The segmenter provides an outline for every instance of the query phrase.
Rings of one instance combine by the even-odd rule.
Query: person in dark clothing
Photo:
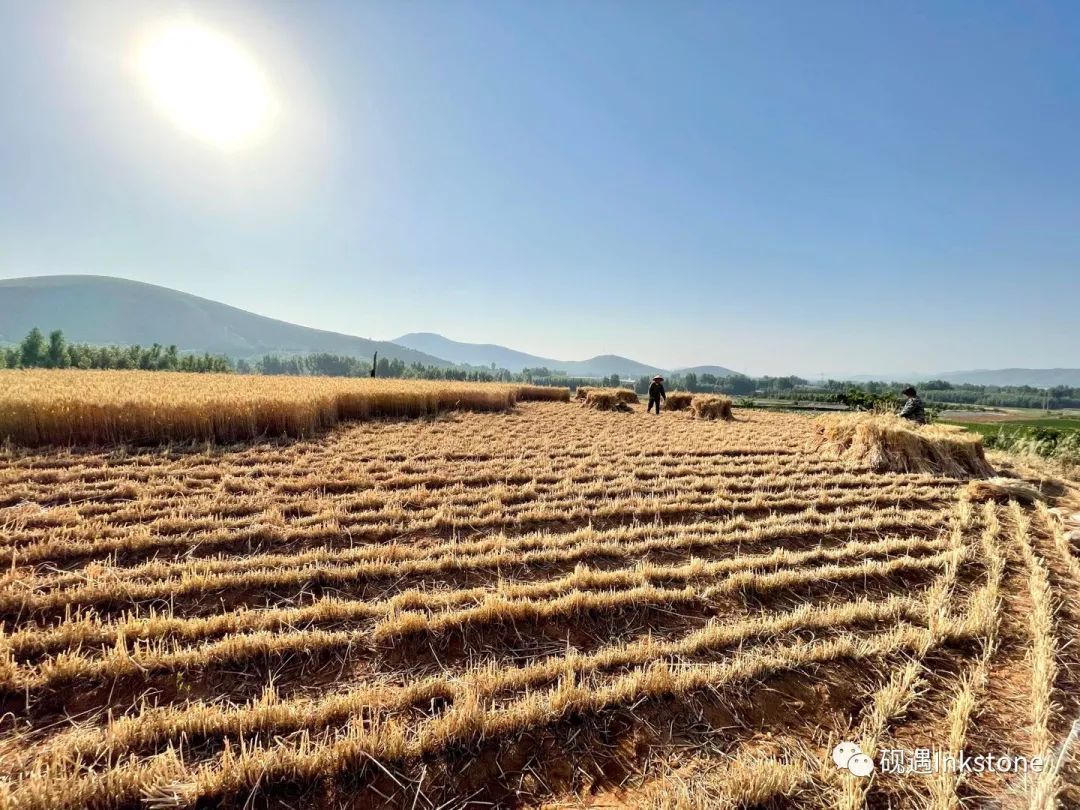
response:
[[[377,362],[377,358],[378,352],[377,354],[377,350],[374,354],[372,365],[372,368],[370,372],[370,377],[375,379],[376,375]]]
[[[656,376],[652,380],[649,390],[649,399],[647,411],[651,412],[655,403],[655,411],[658,416],[660,414],[661,400],[666,401],[666,394],[662,383],[664,379],[660,376]]]
[[[905,403],[898,412],[899,416],[919,424],[926,424],[926,417],[924,405],[915,388],[910,386],[901,391],[907,398]]]

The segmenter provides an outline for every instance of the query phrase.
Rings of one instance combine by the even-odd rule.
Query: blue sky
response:
[[[423,330],[568,359],[613,351],[662,366],[716,363],[753,373],[880,373],[988,367],[1080,365],[1080,6],[1069,3],[963,3],[315,2],[0,2],[0,277],[76,272],[115,275],[161,284],[306,325],[384,339]],[[279,103],[279,115],[256,144],[227,152],[190,136],[151,105],[130,66],[133,43],[150,26],[183,17],[235,38],[260,66]]]

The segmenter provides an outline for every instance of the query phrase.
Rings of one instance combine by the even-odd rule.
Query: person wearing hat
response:
[[[898,413],[899,416],[919,424],[926,424],[926,419],[925,410],[923,402],[917,394],[916,390],[913,386],[909,386],[901,392],[908,398]]]
[[[658,375],[652,379],[649,389],[649,399],[647,412],[651,412],[654,405],[656,414],[659,415],[662,400],[666,401],[666,394],[662,383],[664,378]]]

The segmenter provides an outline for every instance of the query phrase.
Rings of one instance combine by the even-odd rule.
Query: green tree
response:
[[[50,368],[62,368],[68,366],[68,357],[66,349],[66,342],[61,330],[55,330],[50,333],[47,352],[46,365]]]
[[[174,344],[170,344],[167,348],[164,355],[162,369],[167,370],[174,371],[178,369],[179,365],[179,356],[177,346]]]
[[[720,382],[720,388],[723,393],[739,395],[744,395],[753,394],[756,388],[756,380],[747,376],[739,374],[723,378]]]
[[[21,365],[25,368],[39,367],[44,364],[46,357],[46,344],[44,336],[39,328],[34,327],[20,345],[21,359]]]
[[[159,370],[162,353],[162,348],[160,344],[154,343],[149,350],[144,350],[139,360],[139,367],[144,370]]]

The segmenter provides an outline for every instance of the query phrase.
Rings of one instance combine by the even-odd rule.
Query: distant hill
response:
[[[651,365],[646,364],[618,355],[606,354],[597,356],[581,361],[564,362],[563,365],[569,374],[587,376],[586,371],[594,375],[605,375],[618,374],[625,377],[634,377],[654,374],[664,370]]]
[[[1080,369],[1070,368],[1036,369],[1030,368],[1007,368],[927,373],[923,372],[882,374],[864,374],[847,378],[856,381],[863,382],[870,381],[915,382],[935,380],[942,380],[955,384],[964,384],[1002,386],[1029,386],[1037,388],[1049,388],[1060,385],[1072,387],[1080,387]]]
[[[511,371],[518,371],[526,367],[549,366],[557,362],[493,344],[476,344],[453,341],[437,334],[424,332],[407,334],[392,340],[395,344],[444,358],[454,363],[478,366],[490,366],[492,362],[499,368],[504,368]]]
[[[680,374],[693,373],[698,375],[707,374],[711,374],[717,377],[726,377],[736,375],[739,373],[728,368],[714,365],[699,366],[675,369],[675,371]]]
[[[97,344],[143,345],[176,344],[181,351],[220,354],[236,358],[250,358],[269,353],[329,353],[369,359],[378,350],[380,357],[441,366],[453,365],[444,359],[398,345],[296,325],[164,287],[114,277],[73,275],[0,280],[0,342],[18,342],[35,326],[44,330],[61,329],[70,341]]]
[[[493,363],[497,366],[517,373],[524,368],[546,367],[551,370],[565,371],[569,376],[605,376],[613,374],[632,377],[655,373],[663,370],[628,358],[615,355],[602,355],[579,361],[554,359],[533,355],[493,344],[475,344],[455,341],[434,333],[410,333],[394,339],[393,343],[446,358],[455,363],[489,367]]]
[[[1080,368],[1054,368],[1050,369],[1006,368],[991,370],[977,370],[950,372],[932,376],[931,379],[941,379],[953,383],[964,383],[980,385],[1019,386],[1025,385],[1040,388],[1049,388],[1061,385],[1072,387],[1080,387]]]

